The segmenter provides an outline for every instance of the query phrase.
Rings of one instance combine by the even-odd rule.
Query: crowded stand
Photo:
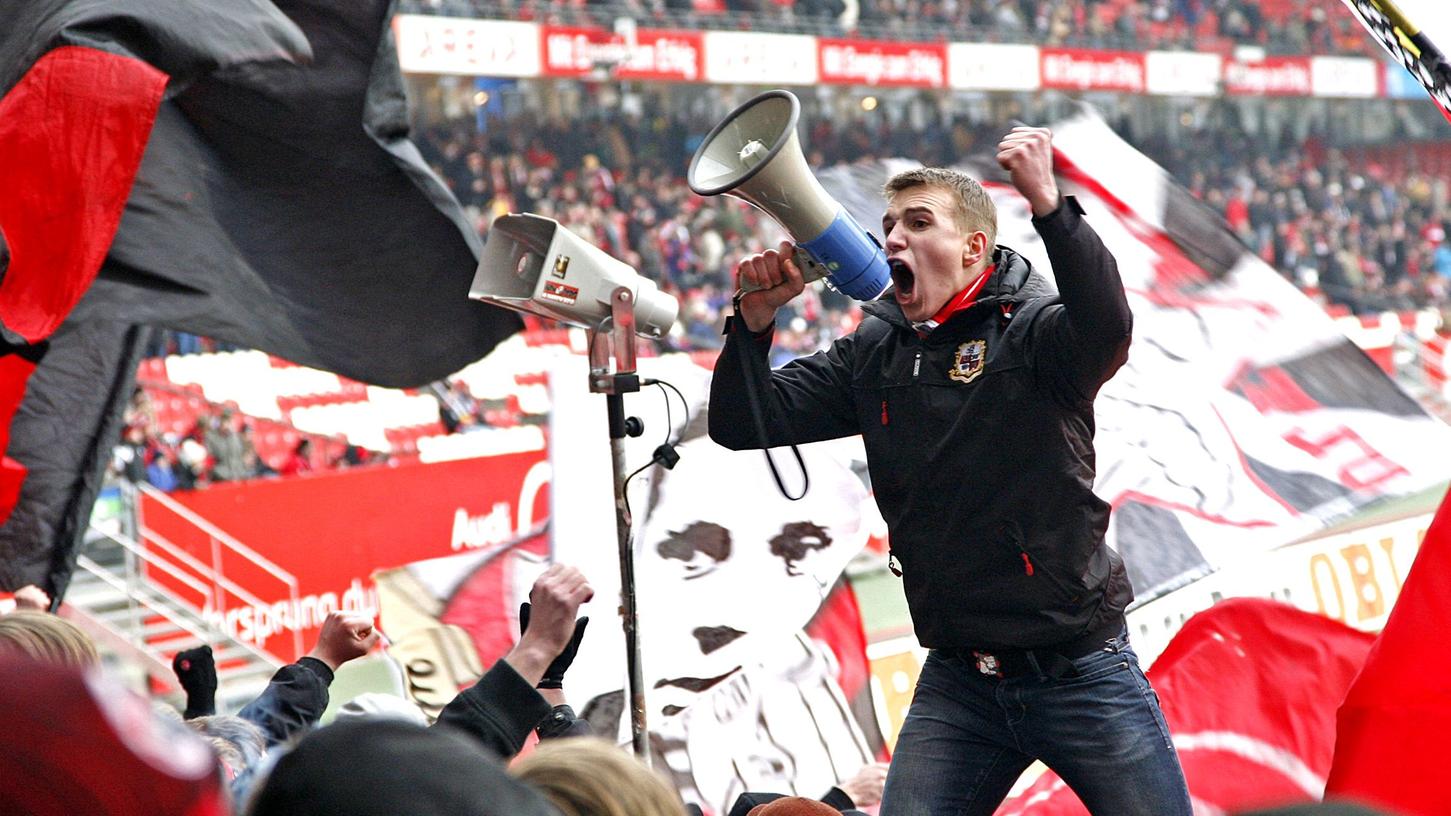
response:
[[[185,335],[165,335],[140,371],[138,398],[138,407],[118,454],[127,471],[169,491],[219,481],[394,462],[431,461],[540,446],[549,403],[544,377],[551,358],[584,351],[583,331],[549,326],[531,317],[531,330],[449,381],[411,392],[371,387],[255,352],[222,347]],[[707,365],[722,342],[720,327],[729,304],[735,261],[758,247],[776,245],[785,235],[773,220],[733,199],[694,196],[679,169],[711,123],[707,117],[597,115],[581,122],[529,116],[491,121],[482,133],[470,121],[421,129],[418,144],[484,238],[493,219],[507,212],[533,212],[556,219],[680,297],[680,320],[659,351],[689,351]],[[1448,194],[1451,147],[1443,142],[1336,148],[1325,131],[1291,142],[1263,139],[1221,122],[1167,136],[1121,123],[1124,134],[1226,221],[1246,245],[1335,316],[1442,310],[1451,300],[1451,207]],[[885,117],[846,123],[819,116],[801,126],[813,167],[911,154],[928,164],[952,164],[1002,124],[958,118],[917,127]],[[854,301],[825,288],[812,290],[782,313],[772,355],[777,364],[817,349],[854,327],[862,314]]]

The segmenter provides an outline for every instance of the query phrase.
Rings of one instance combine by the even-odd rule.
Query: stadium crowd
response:
[[[1259,143],[1238,130],[1201,130],[1176,140],[1154,140],[1141,145],[1195,195],[1223,217],[1244,243],[1307,293],[1358,315],[1446,306],[1451,302],[1451,211],[1447,176],[1406,157],[1404,147],[1347,152],[1323,147],[1320,141],[1287,145]],[[1448,145],[1438,145],[1434,152],[1446,157]]]
[[[731,198],[702,198],[691,193],[680,169],[712,123],[667,117],[596,117],[587,122],[538,122],[528,117],[490,124],[486,134],[474,134],[473,124],[425,131],[420,140],[426,154],[485,234],[492,219],[501,213],[528,211],[554,217],[682,298],[681,326],[671,343],[688,351],[718,347],[722,310],[728,303],[733,265],[743,255],[781,240],[781,231],[769,218]],[[1238,236],[1268,263],[1308,293],[1357,313],[1445,306],[1451,277],[1451,219],[1446,178],[1410,162],[1364,157],[1352,161],[1321,137],[1284,142],[1253,136],[1245,130],[1215,125],[1175,134],[1134,134],[1127,124],[1119,131],[1231,224]],[[809,163],[816,167],[909,154],[928,164],[949,164],[979,147],[982,134],[1002,132],[1006,125],[955,119],[915,128],[882,117],[868,125],[817,118],[803,122]],[[853,303],[828,291],[783,315],[778,343],[782,356],[815,349],[853,325],[859,315]]]
[[[0,812],[44,816],[79,813],[101,816],[302,816],[306,814],[468,814],[482,816],[699,816],[701,808],[686,804],[670,783],[631,754],[602,738],[566,703],[565,678],[585,634],[588,617],[576,620],[579,608],[594,593],[583,572],[554,564],[535,581],[520,615],[520,634],[512,648],[446,705],[431,714],[401,695],[367,691],[343,703],[329,724],[322,723],[338,668],[379,648],[383,640],[370,614],[337,610],[328,615],[310,652],[277,670],[261,693],[235,713],[218,713],[218,658],[207,643],[176,652],[171,665],[180,693],[146,699],[121,686],[89,634],[70,620],[50,612],[51,599],[35,585],[16,590],[9,614],[0,614],[0,706],[7,726],[0,738]],[[730,816],[850,813],[880,801],[886,765],[868,762],[816,800],[767,792],[744,792],[731,807]]]
[[[497,215],[528,211],[552,217],[634,267],[681,299],[680,320],[661,350],[711,353],[721,345],[720,329],[732,290],[732,271],[738,258],[786,237],[776,222],[733,198],[695,196],[684,180],[683,169],[713,120],[650,115],[597,115],[578,121],[523,116],[490,122],[481,134],[472,121],[421,130],[419,145],[484,236]],[[1443,166],[1423,167],[1405,150],[1342,151],[1327,147],[1323,133],[1304,140],[1270,140],[1222,123],[1177,134],[1138,133],[1121,121],[1119,131],[1228,222],[1244,243],[1299,288],[1331,307],[1357,315],[1451,305],[1451,195]],[[186,433],[168,434],[148,420],[144,392],[137,400],[118,454],[117,471],[171,491],[225,480],[353,466],[386,458],[346,444],[298,449],[273,462],[256,457],[248,421],[218,405]],[[866,123],[807,117],[801,126],[813,168],[909,154],[928,164],[949,164],[981,147],[982,134],[1001,132],[1007,124],[954,118],[915,128],[883,116]],[[822,288],[782,309],[773,354],[778,363],[823,347],[855,326],[861,313],[854,301]],[[438,399],[443,430],[450,433],[489,427],[480,402],[454,384],[438,383],[431,390]],[[161,337],[156,352],[206,349],[210,341],[174,334]],[[1451,147],[1436,147],[1451,167]]]
[[[255,420],[239,413],[232,405],[214,405],[199,411],[190,426],[179,433],[165,429],[158,421],[151,394],[143,387],[137,387],[124,411],[122,440],[112,451],[111,471],[131,483],[147,483],[165,492],[201,488],[216,483],[301,474],[385,463],[387,452],[372,452],[341,439],[301,434],[286,453],[271,460],[257,453]]]
[[[1181,48],[1227,52],[1237,45],[1257,45],[1272,53],[1370,54],[1368,40],[1347,15],[1328,14],[1323,4],[1302,0],[1279,0],[1264,3],[1242,0],[587,0],[404,0],[400,12],[539,21],[551,24],[611,27],[618,17],[636,19],[640,25],[689,29],[742,29],[795,32],[889,40],[1011,42],[1107,49]]]

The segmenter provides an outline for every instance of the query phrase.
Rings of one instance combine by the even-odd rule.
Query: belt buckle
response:
[[[1004,677],[1000,662],[996,656],[992,654],[974,650],[971,653],[974,659],[976,668],[983,675],[1000,679]]]

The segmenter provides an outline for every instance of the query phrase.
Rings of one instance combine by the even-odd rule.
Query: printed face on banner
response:
[[[780,496],[760,454],[741,456],[700,437],[680,446],[681,463],[650,486],[651,503],[645,514],[635,570],[641,587],[650,587],[640,598],[641,615],[649,620],[642,642],[650,648],[649,673],[657,678],[650,706],[652,716],[676,713],[694,702],[696,696],[747,664],[756,639],[806,624],[867,536],[860,509],[871,497],[850,464],[861,445],[850,442],[803,446],[802,451],[811,479],[811,490],[795,503]]]
[[[752,663],[700,697],[698,702],[679,716],[660,721],[653,739],[664,760],[655,767],[668,774],[687,802],[698,804],[709,812],[724,813],[744,791],[767,791],[815,797],[873,759],[850,714],[848,704],[833,678],[830,652],[803,634],[778,633],[757,642]]]
[[[647,468],[630,482],[640,652],[650,726],[675,716],[759,661],[759,639],[797,632],[811,620],[850,559],[866,545],[870,524],[879,520],[864,481],[864,451],[859,438],[801,446],[811,490],[800,502],[781,496],[760,452],[730,453],[705,436],[709,373],[684,355],[639,360],[640,375],[669,382],[679,388],[690,416],[681,418],[681,400],[672,394],[669,405],[653,393],[626,396],[626,410],[644,421],[646,435],[625,441],[625,463],[646,462],[664,434],[678,440],[679,462],[674,469]],[[617,548],[611,543],[615,529],[611,484],[611,462],[602,401],[587,392],[587,363],[570,359],[551,372],[551,456],[554,463],[552,537],[554,559],[584,570],[596,592],[595,606],[620,594]],[[617,625],[592,627],[574,664],[584,670],[571,675],[571,695],[585,701],[620,692],[625,676],[623,637]],[[800,492],[796,461],[789,455],[775,457],[789,489]],[[614,618],[612,599],[607,609],[590,612],[601,620]]]

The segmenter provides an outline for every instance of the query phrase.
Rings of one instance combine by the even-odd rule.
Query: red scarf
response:
[[[984,271],[977,280],[951,298],[931,318],[913,324],[920,336],[924,336],[948,320],[952,315],[973,305],[976,301],[978,295],[995,270],[995,264],[990,264]]]

